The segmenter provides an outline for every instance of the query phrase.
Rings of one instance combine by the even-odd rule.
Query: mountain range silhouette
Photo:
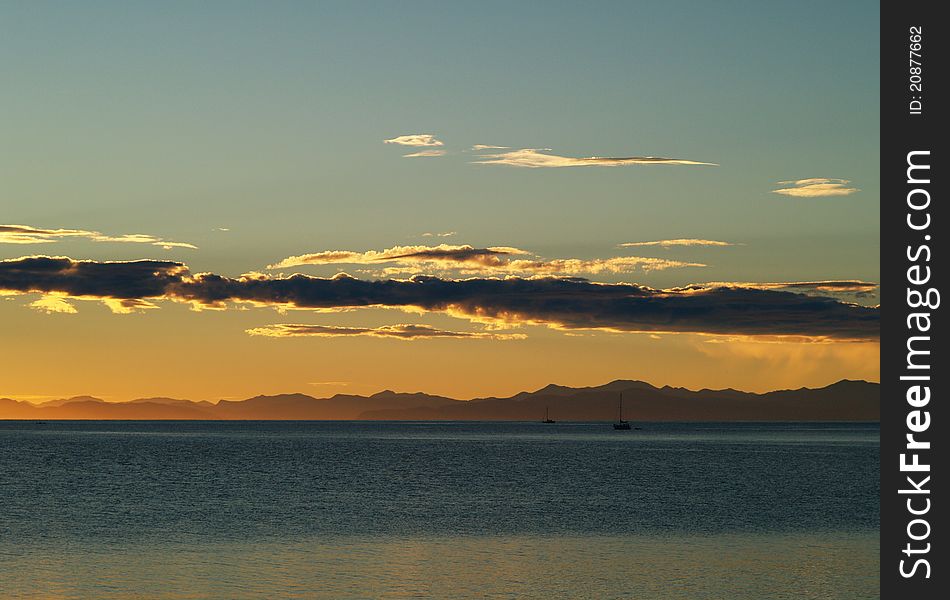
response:
[[[641,381],[618,380],[600,386],[575,388],[552,384],[532,392],[521,392],[512,396],[479,398],[467,401],[422,393],[399,393],[387,390],[368,396],[338,394],[328,398],[317,398],[301,393],[257,396],[240,401],[222,400],[217,403],[160,397],[142,398],[124,402],[109,402],[90,396],[80,396],[37,403],[0,398],[0,419],[157,420],[495,420],[529,421],[540,420],[548,409],[551,418],[560,421],[607,421],[617,419],[618,400],[623,393],[624,418],[636,421],[878,421],[880,414],[880,384],[863,381],[843,380],[825,387],[774,391],[760,394],[728,389],[697,391],[669,386],[657,387]]]

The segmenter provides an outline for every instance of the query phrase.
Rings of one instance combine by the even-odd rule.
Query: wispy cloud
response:
[[[825,280],[821,281],[773,282],[710,282],[677,288],[681,290],[688,290],[694,286],[698,289],[705,289],[719,287],[745,289],[774,290],[781,290],[813,295],[824,295],[861,298],[873,297],[879,288],[879,284],[860,280]]]
[[[382,269],[381,273],[386,276],[416,274],[422,269],[429,268],[458,271],[466,275],[568,275],[614,273],[627,273],[639,270],[646,272],[673,268],[692,267],[704,267],[704,264],[647,257],[619,257],[588,259],[565,258],[544,260],[512,258],[516,256],[534,256],[531,252],[511,247],[498,247],[478,248],[468,245],[452,245],[442,244],[437,246],[400,246],[381,251],[356,252],[350,251],[328,251],[289,257],[267,268],[272,269],[288,268],[293,266],[338,264],[345,265],[393,265]]]
[[[166,240],[149,234],[132,234],[106,235],[96,231],[76,229],[47,229],[24,225],[11,225],[0,225],[0,244],[33,244],[54,243],[65,238],[82,238],[97,242],[148,244],[166,249],[179,248],[198,249],[194,244]]]
[[[415,152],[408,154],[402,156],[408,158],[433,157],[438,157],[443,156],[447,153],[445,150],[436,149],[432,150],[424,150]]]
[[[547,168],[589,166],[659,165],[702,165],[717,166],[713,163],[682,159],[646,156],[610,157],[569,157],[550,153],[550,149],[534,149],[526,148],[504,152],[484,154],[474,163],[492,165],[503,165],[528,168]]]
[[[657,246],[666,248],[670,247],[681,246],[733,246],[737,244],[728,242],[702,239],[670,239],[664,240],[638,242],[629,242],[620,244],[619,247],[644,247]]]
[[[54,295],[45,295],[29,304],[30,308],[51,314],[55,313],[70,314],[75,314],[78,312],[76,308],[62,296]]]
[[[423,237],[437,237],[442,238],[453,237],[457,235],[457,231],[448,231],[446,232],[426,232],[420,235]]]
[[[404,324],[390,325],[372,328],[293,324],[277,324],[269,326],[245,330],[248,334],[256,336],[279,337],[303,337],[307,336],[336,337],[363,336],[404,340],[431,339],[435,338],[509,340],[525,339],[527,335],[490,332],[465,332],[441,330],[425,325]]]
[[[101,301],[114,313],[117,314],[131,314],[150,309],[155,309],[159,308],[156,304],[140,298],[106,298]]]
[[[596,259],[558,259],[540,260],[520,259],[504,260],[496,264],[478,263],[452,267],[464,275],[517,275],[540,276],[617,274],[630,273],[638,271],[647,272],[686,267],[705,267],[705,264],[648,257],[612,257]],[[383,269],[383,274],[389,276],[419,273],[419,266],[404,266]]]
[[[430,263],[447,265],[468,263],[477,264],[501,264],[506,255],[531,255],[526,251],[509,247],[501,247],[477,248],[467,245],[456,246],[444,244],[436,246],[417,245],[413,246],[398,246],[380,251],[371,250],[364,252],[333,250],[288,257],[275,264],[268,265],[267,269],[277,269],[303,265],[348,264],[377,264],[394,262],[411,263]]]
[[[442,141],[437,139],[433,134],[408,134],[384,140],[385,144],[393,144],[405,146],[422,147],[436,147],[445,145]]]
[[[64,257],[30,256],[0,261],[0,292],[34,293],[80,299],[165,300],[189,303],[194,306],[224,309],[233,304],[309,309],[386,308],[448,314],[475,322],[499,325],[536,324],[564,330],[599,330],[646,333],[679,332],[723,335],[798,336],[844,340],[875,340],[879,338],[879,310],[830,298],[766,289],[696,285],[678,289],[656,289],[640,285],[597,283],[577,278],[490,278],[448,279],[427,276],[371,281],[340,274],[328,279],[297,274],[289,277],[270,277],[258,274],[232,278],[210,273],[194,274],[180,262],[151,260],[120,262],[79,261]]]
[[[554,154],[550,148],[528,148],[512,149],[508,146],[485,144],[473,144],[469,150],[476,152],[484,152],[473,162],[477,164],[500,165],[528,168],[547,168],[589,166],[660,165],[696,165],[719,166],[714,163],[684,159],[649,156],[604,157],[600,156],[582,157],[573,157]],[[384,140],[385,143],[416,147],[441,147],[445,144],[432,134],[408,134]],[[447,152],[441,149],[435,150],[424,150],[403,155],[410,158],[444,156]]]
[[[845,179],[827,178],[811,178],[777,182],[781,185],[786,185],[790,187],[775,189],[772,193],[796,197],[806,197],[845,196],[861,191],[857,188],[849,187],[850,181]]]

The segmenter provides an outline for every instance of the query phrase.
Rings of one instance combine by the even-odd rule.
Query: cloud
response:
[[[436,338],[508,340],[525,339],[527,335],[486,332],[468,332],[446,331],[423,325],[404,324],[390,325],[372,328],[293,324],[278,324],[264,327],[249,329],[245,331],[251,335],[273,337],[300,337],[307,336],[330,337],[364,336],[405,340],[428,339]]]
[[[467,263],[490,264],[501,264],[503,257],[509,255],[530,255],[530,252],[510,247],[493,247],[478,249],[468,245],[451,245],[441,244],[437,246],[416,245],[412,246],[398,246],[384,250],[360,252],[337,250],[325,251],[288,257],[266,268],[277,269],[310,264],[378,264],[391,262],[412,263],[463,264]]]
[[[57,242],[56,238],[77,236],[88,237],[94,233],[81,230],[59,229],[42,229],[24,225],[0,225],[0,243],[13,244],[27,244],[50,243]]]
[[[51,314],[55,313],[74,314],[78,312],[76,308],[63,297],[55,295],[44,295],[43,297],[29,304],[30,308]]]
[[[548,153],[550,149],[531,149],[527,148],[505,152],[480,155],[481,160],[473,161],[478,164],[501,165],[530,168],[544,168],[586,166],[658,165],[704,165],[717,166],[713,163],[703,162],[683,159],[643,156],[619,157],[593,157],[579,158],[562,156]]]
[[[0,244],[30,244],[53,243],[63,238],[83,238],[98,242],[131,243],[147,244],[169,249],[176,247],[194,249],[198,249],[195,245],[188,243],[171,241],[145,234],[123,234],[115,236],[105,235],[96,231],[73,229],[46,229],[23,225],[0,225]]]
[[[840,297],[866,298],[875,296],[879,287],[877,283],[858,280],[826,280],[824,281],[781,282],[711,282],[694,285],[701,289],[713,287],[719,287],[766,290],[779,290],[790,291],[803,294]],[[680,290],[688,290],[693,286],[685,286]]]
[[[446,279],[428,276],[373,281],[361,280],[341,273],[328,279],[297,274],[287,277],[273,277],[257,274],[232,278],[209,273],[193,274],[180,262],[150,260],[115,262],[76,260],[65,257],[29,256],[0,261],[0,292],[55,294],[82,299],[171,300],[208,308],[225,308],[231,303],[307,309],[387,308],[448,314],[475,322],[498,324],[537,324],[564,330],[600,330],[653,333],[673,332],[725,335],[798,336],[844,340],[870,340],[879,338],[879,309],[834,300],[784,291],[739,287],[697,286],[665,290],[627,283],[605,284],[578,278],[492,278]]]
[[[491,265],[479,268],[461,268],[462,274],[500,274],[557,275],[598,274],[610,273],[614,274],[629,273],[639,270],[646,272],[688,267],[705,267],[705,264],[646,257],[614,257],[601,259],[574,259],[528,260],[521,259],[508,261],[498,266]]]
[[[435,232],[437,233],[429,232],[421,233],[421,237],[438,237],[443,238],[456,236],[458,232],[454,231],[450,231],[446,232]]]
[[[114,313],[117,314],[130,314],[143,311],[149,309],[158,309],[157,305],[144,299],[132,298],[121,299],[111,298],[106,298],[101,301]]]
[[[479,160],[475,160],[475,164],[504,165],[529,168],[545,168],[583,166],[609,166],[662,164],[669,165],[701,165],[718,166],[713,163],[683,159],[647,156],[607,157],[571,157],[554,154],[548,148],[524,148],[511,150],[508,146],[485,144],[476,144],[471,147],[471,151],[487,153],[479,155]],[[431,148],[444,146],[444,143],[432,134],[408,134],[384,140],[384,143],[415,147],[426,147]],[[420,150],[403,156],[409,158],[445,156],[446,151],[441,149]]]
[[[391,249],[383,252],[391,253],[387,261],[405,264],[432,265],[448,268],[456,268],[465,267],[478,269],[491,268],[497,268],[510,263],[509,257],[513,255],[528,255],[532,253],[513,247],[499,247],[477,248],[468,245],[454,246],[444,244],[434,247],[416,247],[410,251],[402,252],[392,252],[397,249]]]
[[[664,240],[641,242],[629,242],[620,244],[619,247],[638,247],[657,246],[667,248],[677,246],[733,246],[737,244],[727,242],[701,239],[671,239]]]
[[[438,157],[443,156],[447,153],[445,150],[424,150],[412,153],[403,155],[403,157],[409,158],[428,157]]]
[[[116,261],[77,261],[64,257],[30,256],[14,259],[0,260],[0,289],[16,292],[60,293],[72,297],[111,298],[129,300],[166,297],[169,286],[180,282],[189,269],[180,262],[158,260]]]
[[[443,244],[436,246],[400,246],[381,251],[356,252],[350,251],[328,251],[289,257],[267,268],[276,269],[312,264],[378,265],[391,264],[399,265],[382,268],[381,273],[385,276],[416,274],[423,268],[454,270],[466,275],[566,275],[616,273],[627,273],[640,270],[645,272],[684,267],[704,267],[705,264],[646,257],[617,257],[597,259],[577,259],[573,258],[544,260],[514,259],[513,256],[531,256],[531,252],[511,247],[476,248],[469,245],[452,245]]]
[[[435,138],[434,134],[412,134],[408,135],[404,135],[384,140],[385,144],[393,144],[405,146],[422,147],[435,147],[444,146],[443,142]]]
[[[825,178],[811,178],[791,181],[780,181],[779,184],[790,185],[791,187],[776,189],[772,193],[796,197],[810,197],[843,196],[849,195],[861,191],[857,188],[847,186],[851,181],[845,179]]]

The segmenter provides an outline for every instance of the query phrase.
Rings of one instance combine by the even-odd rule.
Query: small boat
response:
[[[556,423],[556,421],[549,418],[548,409],[548,407],[546,407],[544,420],[542,422],[546,424],[551,424]]]
[[[614,430],[631,430],[631,424],[627,421],[623,420],[622,407],[622,402],[623,396],[622,391],[620,395],[618,414],[618,421],[613,424]]]

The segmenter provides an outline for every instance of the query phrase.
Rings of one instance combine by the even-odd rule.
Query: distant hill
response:
[[[81,402],[105,402],[104,400],[90,396],[75,396],[69,398],[50,400],[38,404],[38,406],[49,407],[54,407],[61,406],[68,403]]]
[[[748,393],[729,389],[696,391],[669,387],[657,388],[640,381],[615,381],[603,386],[575,389],[552,385],[532,393],[521,393],[509,398],[486,398],[428,408],[398,409],[392,408],[363,413],[362,418],[384,420],[541,420],[547,407],[551,419],[566,421],[604,421],[617,419],[620,395],[623,394],[624,419],[643,421],[878,421],[880,413],[880,384],[845,380],[823,388],[774,391],[763,394]]]
[[[490,397],[465,401],[422,393],[399,393],[388,390],[369,396],[339,394],[329,398],[316,398],[303,394],[262,395],[238,401],[223,400],[217,403],[166,398],[145,398],[115,403],[88,396],[81,396],[35,404],[0,397],[0,419],[187,420],[499,420],[530,421],[542,419],[547,409],[552,419],[563,421],[607,421],[616,420],[621,393],[623,397],[624,418],[635,421],[878,421],[880,414],[880,386],[876,383],[846,380],[818,389],[803,388],[758,394],[730,389],[697,391],[666,386],[659,388],[641,381],[617,380],[601,386],[577,388],[550,385],[533,392],[521,392],[509,397]]]

